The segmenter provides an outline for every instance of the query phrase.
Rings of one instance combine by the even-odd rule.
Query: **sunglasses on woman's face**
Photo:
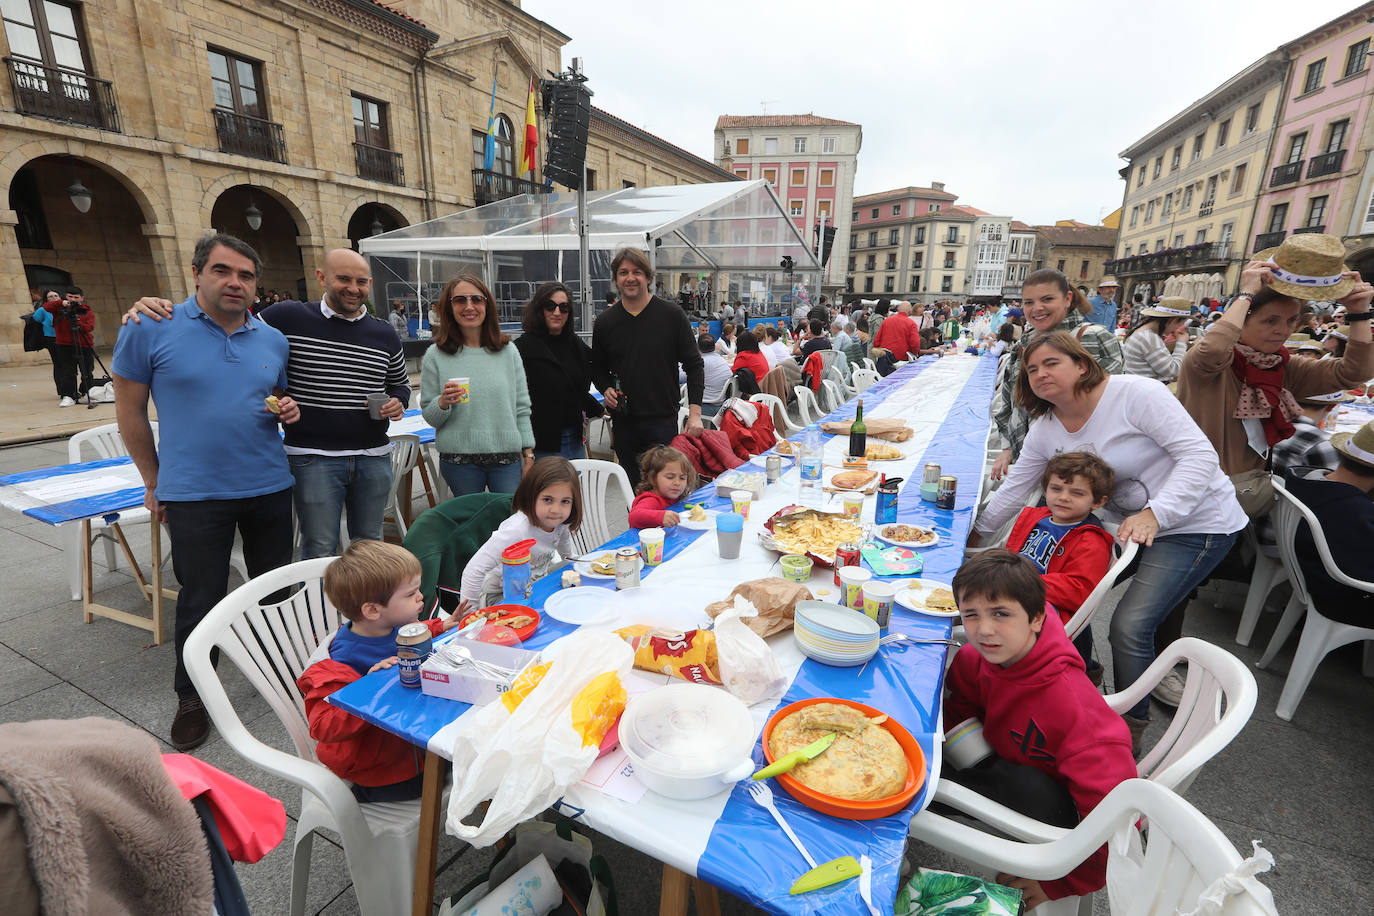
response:
[[[486,297],[480,294],[475,294],[471,295],[452,295],[449,303],[461,306],[467,305],[470,301],[473,305],[481,305],[485,303]]]
[[[543,311],[550,313],[560,311],[565,314],[570,314],[571,310],[569,303],[565,302],[556,302],[550,301],[543,304]]]

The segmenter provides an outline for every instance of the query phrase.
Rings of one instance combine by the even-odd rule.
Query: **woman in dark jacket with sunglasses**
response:
[[[602,416],[603,405],[591,393],[591,350],[575,333],[571,311],[572,296],[566,286],[552,281],[541,286],[526,306],[522,321],[523,334],[514,342],[523,360],[530,395],[536,458],[559,454],[569,459],[585,458],[584,416]]]

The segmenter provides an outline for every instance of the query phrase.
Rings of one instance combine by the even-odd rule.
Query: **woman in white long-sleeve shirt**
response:
[[[975,526],[974,542],[999,528],[1023,507],[1052,455],[1069,451],[1093,451],[1114,468],[1117,484],[1104,512],[1109,521],[1120,521],[1117,540],[1141,543],[1138,568],[1113,615],[1110,634],[1117,692],[1136,681],[1157,655],[1156,630],[1224,557],[1247,522],[1229,479],[1222,473],[1216,451],[1191,417],[1161,382],[1136,376],[1107,375],[1070,332],[1039,334],[1023,351],[1016,387],[1016,402],[1036,418],[1028,431],[1021,455]],[[1148,722],[1148,695],[1125,715],[1136,737]]]
[[[1143,310],[1141,323],[1133,330],[1122,345],[1125,373],[1153,378],[1166,383],[1176,380],[1187,351],[1188,336],[1186,326],[1190,314],[1191,300],[1179,297],[1166,297],[1157,304]]]

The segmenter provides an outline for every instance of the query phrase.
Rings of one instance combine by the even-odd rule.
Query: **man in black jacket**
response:
[[[704,384],[703,362],[684,311],[650,293],[654,273],[644,252],[627,247],[616,254],[610,267],[621,300],[595,319],[592,344],[593,378],[611,412],[616,455],[635,487],[639,482],[638,455],[652,446],[666,444],[678,433],[677,421],[680,399],[677,372],[679,363],[686,374],[689,414],[683,432],[694,437],[702,433],[701,406]]]

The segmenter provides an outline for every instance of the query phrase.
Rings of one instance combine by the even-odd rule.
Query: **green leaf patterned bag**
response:
[[[1022,891],[971,876],[923,868],[919,868],[899,891],[893,916],[1018,916],[1022,911]]]

